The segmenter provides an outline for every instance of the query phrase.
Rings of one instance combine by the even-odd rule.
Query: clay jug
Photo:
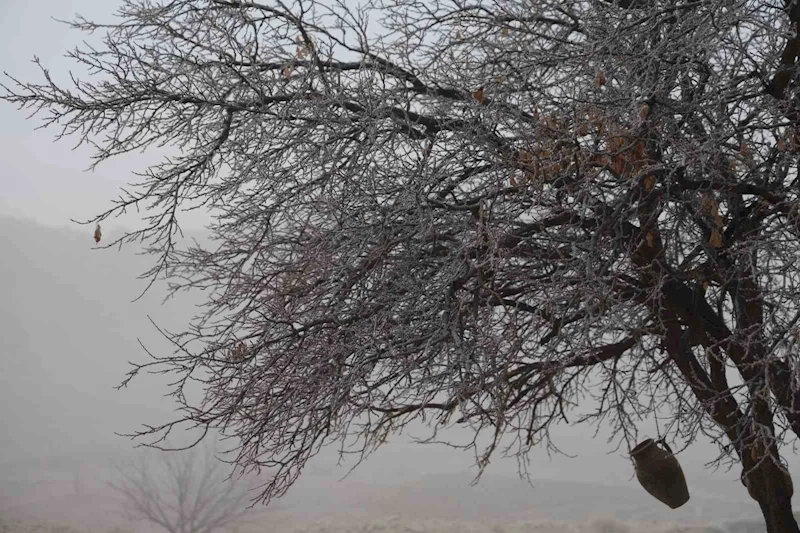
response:
[[[635,464],[636,477],[645,490],[650,494],[673,509],[678,508],[689,500],[689,494],[684,474],[678,461],[666,444],[667,450],[660,449],[653,439],[645,439],[630,452]]]

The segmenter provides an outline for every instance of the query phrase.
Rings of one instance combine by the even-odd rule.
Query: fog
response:
[[[104,484],[113,473],[108,464],[133,451],[133,441],[116,435],[170,419],[174,404],[165,396],[168,380],[162,376],[142,375],[124,389],[116,390],[132,361],[143,362],[148,356],[138,341],[154,352],[171,349],[149,320],[171,331],[188,322],[199,299],[180,296],[163,304],[164,287],[156,285],[135,303],[146,282],[137,278],[151,260],[123,247],[123,251],[94,249],[90,228],[51,228],[34,220],[2,216],[0,220],[0,243],[5,251],[0,278],[3,375],[0,382],[0,417],[3,490],[0,511],[16,517],[73,520],[93,527],[106,523],[107,514],[115,505]],[[604,515],[627,519],[703,522],[758,516],[758,511],[742,489],[734,471],[710,471],[702,465],[714,457],[715,447],[697,444],[679,455],[693,492],[691,501],[674,512],[650,499],[632,478],[632,466],[622,451],[614,452],[602,434],[594,439],[591,428],[559,428],[554,437],[564,452],[576,457],[552,456],[538,449],[531,454],[533,487],[518,478],[516,460],[497,458],[477,485],[469,486],[476,472],[473,455],[440,445],[413,444],[412,438],[427,435],[420,427],[411,427],[342,480],[353,462],[340,464],[334,447],[317,457],[288,496],[274,502],[275,511],[293,520],[326,519],[340,515],[374,520],[397,515],[431,520],[516,521],[538,517],[564,520]],[[467,435],[453,432],[446,436],[457,440]]]
[[[90,152],[83,148],[73,151],[71,138],[54,144],[52,130],[34,130],[40,122],[6,104],[0,106],[0,250],[0,363],[0,517],[6,519],[49,520],[95,530],[121,524],[132,527],[118,514],[119,502],[106,487],[113,474],[108,465],[133,452],[132,440],[116,435],[168,420],[176,406],[165,396],[167,380],[161,376],[142,375],[127,388],[116,390],[132,362],[148,358],[139,341],[152,351],[171,349],[149,321],[174,331],[187,323],[199,299],[190,295],[162,304],[165,287],[157,285],[136,302],[147,282],[135,279],[151,264],[131,247],[121,251],[93,249],[92,228],[71,223],[70,218],[86,220],[106,208],[122,186],[134,179],[130,171],[144,168],[154,156],[130,155],[86,173]],[[518,478],[516,460],[497,457],[479,484],[469,486],[476,473],[473,456],[441,445],[419,445],[412,438],[426,435],[420,427],[410,427],[343,480],[352,463],[339,464],[335,448],[318,455],[288,496],[275,502],[271,517],[253,526],[258,531],[333,530],[393,531],[414,526],[415,531],[561,530],[600,530],[612,520],[649,520],[702,524],[761,517],[758,509],[738,481],[738,471],[714,471],[703,466],[716,457],[716,446],[701,441],[679,455],[693,495],[688,503],[674,512],[649,497],[634,480],[631,461],[591,427],[561,427],[553,433],[560,448],[573,457],[549,456],[543,448],[530,453],[533,487]],[[60,56],[84,37],[50,18],[69,19],[76,11],[90,18],[108,18],[116,2],[93,0],[43,0],[36,2],[7,0],[0,5],[0,41],[5,51],[0,68],[24,80],[35,76],[34,54],[57,75],[65,75],[70,64]],[[103,224],[104,240],[114,239],[137,221],[123,218]],[[180,219],[189,236],[203,237],[203,216],[194,214]],[[797,474],[799,461],[790,455],[790,468]],[[439,436],[458,439],[468,435],[453,432]]]

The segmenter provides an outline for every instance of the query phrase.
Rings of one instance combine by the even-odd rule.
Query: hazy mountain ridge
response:
[[[159,397],[164,393],[147,380],[137,383],[137,399],[125,390],[109,393],[124,377],[130,360],[143,360],[144,352],[138,344],[137,337],[158,344],[161,340],[147,319],[148,313],[167,322],[171,316],[188,317],[193,311],[191,305],[180,301],[167,307],[159,306],[164,293],[157,288],[134,305],[130,303],[146,286],[135,278],[147,268],[149,258],[137,256],[130,250],[94,250],[90,231],[84,235],[70,228],[49,228],[13,218],[0,218],[0,247],[4,252],[0,267],[0,293],[2,297],[0,331],[5,368],[0,389],[0,402],[16,408],[3,410],[0,421],[15,442],[0,442],[0,453],[7,460],[41,455],[44,450],[35,445],[53,441],[61,433],[73,435],[77,426],[85,428],[88,438],[86,443],[62,442],[44,447],[55,453],[78,453],[104,433],[104,446],[114,438],[113,432],[127,429],[113,423],[123,419],[141,419],[145,413],[171,408]],[[149,401],[141,393],[141,387],[150,388],[159,395]],[[97,398],[104,398],[99,406]]]

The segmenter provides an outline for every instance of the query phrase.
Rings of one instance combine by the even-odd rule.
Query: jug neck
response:
[[[656,445],[655,441],[652,439],[646,439],[633,448],[630,453],[631,456],[634,457],[644,454],[651,453]]]

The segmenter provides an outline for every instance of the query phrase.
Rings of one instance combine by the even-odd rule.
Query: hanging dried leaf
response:
[[[641,140],[637,140],[632,148],[631,155],[630,159],[633,166],[636,170],[640,170],[648,165],[649,160],[645,143]]]
[[[510,32],[509,28],[507,27],[503,27],[502,32],[502,36],[507,37],[509,36]]]
[[[541,179],[548,182],[556,175],[562,170],[560,163],[551,163],[551,164],[544,166],[541,173]]]
[[[462,34],[461,30],[457,30],[455,35],[455,39],[460,40],[462,38]]]
[[[750,148],[748,146],[745,142],[741,142],[739,151],[741,155],[745,157],[749,157],[751,154]]]
[[[789,136],[789,150],[793,152],[800,151],[800,136],[794,130]]]
[[[606,125],[604,121],[600,120],[596,122],[597,126],[597,135],[599,136],[603,136],[605,132],[606,128]]]
[[[639,118],[643,120],[647,118],[650,112],[650,107],[649,105],[645,103],[640,106],[639,111]]]
[[[588,135],[589,131],[589,126],[586,122],[579,124],[575,131],[576,136],[581,137]]]
[[[230,359],[234,362],[242,362],[246,358],[247,352],[246,345],[242,342],[238,342],[231,352]]]
[[[780,151],[787,151],[787,144],[783,137],[782,137],[778,139],[777,144],[777,149]]]
[[[617,154],[619,155],[614,156],[612,162],[611,169],[615,175],[619,176],[625,176],[629,175],[629,172],[626,172],[626,158],[621,154]]]
[[[716,201],[712,199],[712,204],[711,202],[709,211],[711,216],[716,219],[720,217],[718,207],[718,205]]]
[[[296,49],[296,56],[299,58],[304,58],[307,54],[308,53],[305,47],[299,46]]]
[[[288,66],[283,69],[282,73],[285,78],[288,79],[291,77],[292,70],[292,66]]]
[[[605,75],[602,71],[598,70],[596,73],[595,78],[595,85],[598,89],[599,88],[605,85],[606,81],[606,79]]]
[[[498,83],[502,83],[505,81],[505,77],[503,75],[499,75],[495,77],[495,81]]]
[[[649,193],[653,190],[655,183],[655,177],[651,175],[647,175],[649,176],[646,176],[643,182],[643,187],[645,191]]]
[[[654,237],[652,233],[648,232],[645,236],[645,239],[647,243],[648,247],[654,247]]]
[[[707,193],[703,193],[701,200],[701,209],[711,217],[716,227],[720,229],[724,226],[724,220],[719,213],[719,206],[717,201],[712,196]]]
[[[96,243],[99,243],[101,239],[102,235],[101,228],[100,224],[98,222],[94,231],[94,239]]]
[[[525,172],[525,177],[530,181],[539,182],[542,178],[540,170],[540,166],[538,160],[534,157],[532,153],[526,150],[520,150],[520,162]]]
[[[610,163],[608,157],[603,154],[599,153],[592,153],[588,160],[589,164],[593,166],[604,167]]]
[[[484,87],[481,87],[472,93],[473,98],[481,104],[483,104],[485,100],[485,94]]]
[[[716,202],[711,196],[708,192],[703,192],[700,199],[700,206],[702,211],[706,213],[711,213],[715,206],[716,206]]]
[[[511,180],[509,180],[512,187],[517,187],[518,185],[518,183],[514,174],[511,174],[510,179]]]
[[[629,143],[629,140],[626,136],[618,134],[614,134],[609,136],[606,140],[606,151],[612,154],[617,154],[623,151]]]
[[[710,236],[709,241],[709,245],[714,248],[718,248],[722,247],[722,238],[720,233],[717,229],[713,229]]]

